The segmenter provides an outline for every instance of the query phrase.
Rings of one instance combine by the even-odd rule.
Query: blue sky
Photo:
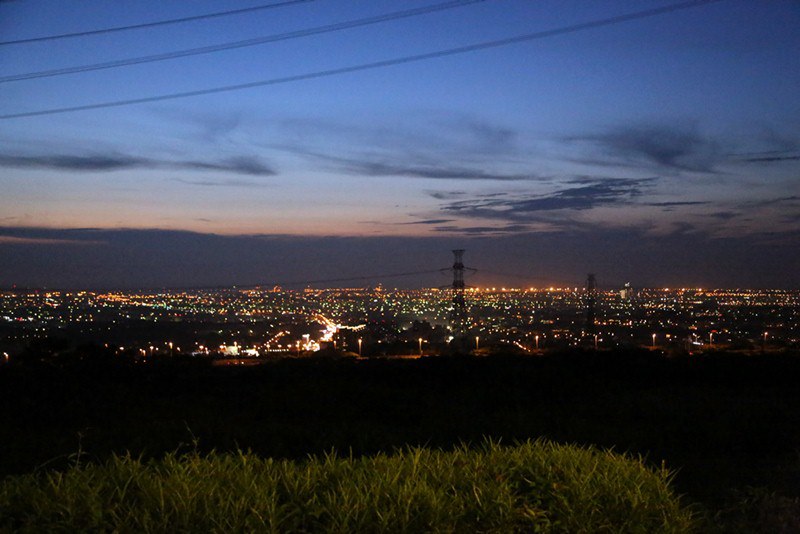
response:
[[[0,284],[80,285],[80,276],[64,279],[64,265],[93,247],[99,249],[85,284],[137,285],[133,270],[104,278],[116,249],[133,230],[150,232],[152,251],[164,253],[173,267],[182,264],[158,236],[264,236],[266,258],[277,237],[296,240],[298,257],[307,241],[334,236],[355,250],[367,240],[384,253],[373,262],[338,260],[334,269],[355,274],[404,271],[392,255],[398,243],[431,263],[431,243],[447,248],[465,247],[479,253],[489,242],[515,243],[481,258],[481,265],[512,265],[518,273],[570,282],[601,265],[608,281],[638,276],[643,283],[714,283],[713,272],[730,284],[793,285],[800,265],[800,60],[800,2],[724,0],[648,18],[469,53],[377,69],[225,93],[105,109],[0,120],[0,252],[17,260],[0,271]],[[0,83],[0,115],[128,99],[272,79],[424,53],[573,25],[670,4],[659,1],[622,2],[487,0],[419,16],[337,32],[187,58],[81,73]],[[437,4],[421,2],[317,0],[239,15],[95,36],[0,46],[1,77],[129,58],[260,37]],[[41,2],[0,2],[0,35],[9,40],[169,19],[265,4],[257,1],[127,2],[115,1]],[[560,241],[586,244],[572,264],[540,262],[522,248]],[[201,276],[203,283],[241,283],[257,274],[211,267]],[[672,262],[698,249],[716,251],[699,270],[695,261]],[[753,246],[780,260],[768,268],[753,263]],[[630,258],[616,263],[603,258],[623,240]],[[174,283],[163,264],[148,283]],[[319,279],[309,261],[307,279]],[[646,252],[650,263],[635,263]]]

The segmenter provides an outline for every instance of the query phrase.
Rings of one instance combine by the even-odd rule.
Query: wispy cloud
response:
[[[705,173],[717,172],[715,167],[722,159],[718,144],[702,135],[693,127],[657,125],[628,125],[597,134],[568,137],[567,141],[590,143],[599,149],[599,160],[597,155],[587,158],[586,162],[595,165],[605,162],[609,164],[636,165],[676,171],[687,171]]]
[[[30,156],[7,154],[0,154],[0,166],[6,167],[27,168],[72,171],[101,171],[120,170],[144,167],[152,167],[154,162],[145,158],[141,158],[117,154],[95,155],[44,155]]]
[[[273,176],[277,172],[256,157],[240,156],[214,161],[188,160],[165,160],[114,153],[102,154],[64,155],[34,155],[0,154],[0,167],[54,170],[77,172],[97,172],[127,170],[141,168],[160,168],[205,171],[218,171],[257,176]]]
[[[566,187],[546,194],[528,195],[511,195],[500,197],[488,197],[454,201],[441,206],[443,211],[461,216],[514,221],[541,220],[538,215],[542,212],[567,211],[581,211],[603,206],[630,204],[634,198],[643,194],[643,188],[655,180],[654,178],[636,179],[596,178],[591,181],[585,178],[579,178],[575,180],[579,185],[572,187]]]
[[[83,246],[96,245],[105,245],[106,243],[102,241],[52,238],[10,236],[6,235],[0,235],[0,245],[79,245]]]
[[[294,152],[328,163],[337,171],[355,175],[368,176],[397,176],[445,180],[477,180],[500,181],[521,181],[538,179],[539,177],[533,174],[515,174],[499,173],[478,169],[427,162],[418,164],[394,162],[372,158],[347,158],[303,150]]]
[[[782,206],[789,205],[791,206],[796,205],[800,206],[800,196],[796,195],[792,195],[790,196],[780,197],[762,200],[743,202],[737,207],[741,208],[760,207]]]
[[[796,161],[800,160],[800,155],[776,155],[768,156],[764,156],[754,157],[747,158],[741,161],[752,163],[768,163],[790,161]]]
[[[165,165],[173,165],[178,168],[182,168],[209,171],[222,171],[255,176],[272,176],[276,174],[274,170],[256,158],[243,156],[225,159],[217,162],[186,161],[176,162],[166,162]]]
[[[387,124],[377,121],[369,125],[359,124],[346,121],[334,121],[310,118],[289,118],[277,121],[278,132],[283,144],[278,147],[289,151],[306,150],[321,146],[330,146],[334,140],[335,144],[343,148],[348,147],[352,150],[383,150],[396,154],[424,154],[438,156],[444,154],[459,160],[488,157],[496,159],[501,156],[508,156],[519,152],[518,144],[519,132],[515,129],[478,116],[426,110],[425,112],[411,113],[392,118]],[[274,122],[264,127],[276,127]]]
[[[401,225],[436,225],[455,221],[452,219],[427,219],[425,220],[415,221],[409,222],[395,223]]]
[[[210,187],[251,187],[255,188],[268,187],[271,185],[265,183],[246,180],[231,179],[227,180],[223,179],[218,180],[210,179],[199,179],[197,180],[180,178],[175,180],[183,184]]]
[[[447,200],[456,198],[464,196],[467,193],[464,191],[425,191],[425,194],[433,198],[440,200]]]
[[[641,204],[647,206],[660,207],[676,207],[681,206],[704,205],[711,204],[711,201],[667,201],[663,202],[646,202]]]
[[[530,231],[530,226],[522,224],[510,224],[502,226],[470,226],[464,227],[453,225],[444,225],[435,227],[434,230],[439,233],[457,233],[471,236],[492,235],[496,236],[514,234]]]
[[[464,126],[460,129],[468,133],[471,137],[473,142],[471,143],[474,149],[486,153],[502,154],[514,152],[516,148],[518,132],[510,128],[496,125],[486,121],[474,119],[464,118],[459,126]]]

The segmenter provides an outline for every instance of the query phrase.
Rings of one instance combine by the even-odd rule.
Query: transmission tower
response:
[[[587,294],[586,309],[586,331],[592,334],[595,330],[596,306],[596,297],[597,293],[596,286],[596,279],[594,274],[588,274],[586,289]]]
[[[454,263],[452,269],[453,274],[452,293],[452,309],[450,315],[451,328],[455,337],[463,334],[466,328],[467,316],[465,298],[465,291],[464,274],[465,268],[463,262],[463,257],[464,249],[457,249],[452,251],[454,256]]]

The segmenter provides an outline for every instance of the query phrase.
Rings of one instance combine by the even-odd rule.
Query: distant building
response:
[[[619,292],[621,300],[629,300],[632,296],[632,290],[630,282],[626,282],[623,287]]]

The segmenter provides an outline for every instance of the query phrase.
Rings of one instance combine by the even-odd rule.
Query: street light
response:
[[[419,355],[422,356],[422,344],[423,340],[421,337],[418,339],[419,347]]]
[[[654,332],[652,335],[652,346],[653,350],[655,347],[656,335]]]
[[[476,350],[480,349],[479,348],[479,336],[476,336],[475,338],[476,346]]]
[[[535,342],[536,350],[540,349],[539,348],[539,335],[536,335],[535,338]]]
[[[362,356],[362,339],[360,338],[358,338],[358,348],[359,356]]]
[[[710,348],[713,348],[713,332],[709,332],[709,342]]]
[[[597,350],[598,348],[598,334],[594,334],[594,349]]]

